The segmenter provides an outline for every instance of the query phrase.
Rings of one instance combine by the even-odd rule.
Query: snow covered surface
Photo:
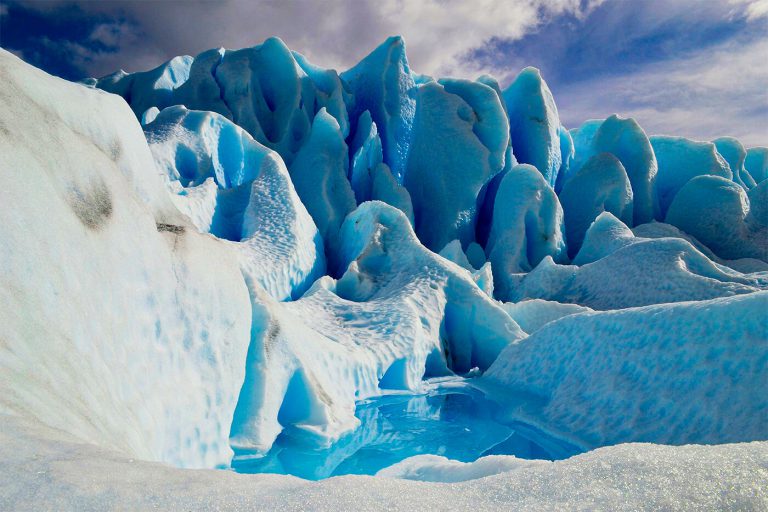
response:
[[[527,67],[503,94],[494,78],[438,79],[411,73],[402,39],[393,36],[347,72],[320,68],[274,37],[255,47],[177,57],[149,72],[123,73],[75,84],[50,77],[0,49],[0,348],[0,509],[200,508],[329,509],[497,508],[544,509],[764,509],[768,506],[767,443],[711,445],[768,440],[768,403],[762,391],[768,378],[768,253],[768,192],[764,148],[746,148],[730,137],[707,143],[647,135],[634,120],[612,116],[569,131],[561,125],[551,92],[537,70]],[[325,446],[359,430],[358,401],[394,393],[422,393],[425,379],[459,375],[480,384],[507,422],[526,421],[561,442],[584,450],[634,441],[708,446],[619,445],[602,448],[554,463],[494,455],[466,462],[425,455],[402,461],[372,477],[340,477],[313,484],[288,476],[247,476],[220,471],[171,468],[228,468],[230,461],[264,456],[286,431]]]
[[[512,509],[517,510],[763,510],[768,499],[768,443],[676,447],[646,444],[632,444],[603,448],[559,462],[523,463],[518,460],[498,459],[495,469],[482,460],[453,478],[460,479],[499,469],[516,468],[493,476],[452,484],[408,481],[394,478],[347,476],[312,482],[281,475],[243,475],[225,471],[206,470],[184,471],[160,464],[131,459],[113,451],[80,442],[62,433],[4,418],[0,435],[0,508],[16,510],[103,510],[107,509],[218,510],[369,510],[376,511]],[[423,475],[437,476],[449,462],[417,460],[403,463]],[[395,476],[406,476],[401,465],[388,471]]]

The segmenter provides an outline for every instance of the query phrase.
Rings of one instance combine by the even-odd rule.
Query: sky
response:
[[[252,0],[30,1],[0,0],[0,46],[46,71],[71,80],[104,75],[121,68],[129,72],[150,69],[177,55],[194,55],[211,47],[240,48],[255,45],[275,35],[319,65],[341,71],[352,66],[390,35],[403,35],[411,68],[418,73],[474,79],[482,74],[492,74],[506,87],[524,66],[538,67],[554,95],[563,125],[572,128],[591,118],[604,118],[613,113],[634,118],[651,134],[670,134],[705,140],[725,135],[737,136],[746,146],[768,145],[768,0],[319,0]]]

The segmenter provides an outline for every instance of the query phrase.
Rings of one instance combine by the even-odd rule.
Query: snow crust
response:
[[[184,510],[197,509],[240,510],[356,510],[362,509],[377,511],[510,509],[531,511],[575,509],[599,510],[761,510],[768,499],[768,478],[764,469],[768,461],[768,442],[711,446],[690,445],[678,447],[647,444],[628,444],[600,449],[562,461],[525,463],[519,460],[498,459],[497,469],[518,468],[493,475],[488,461],[462,471],[461,478],[487,472],[490,476],[458,483],[418,482],[395,478],[346,476],[311,482],[280,475],[245,475],[213,470],[184,471],[159,464],[131,459],[115,452],[76,441],[61,432],[46,430],[35,424],[18,423],[14,418],[0,433],[0,507],[22,511],[46,509],[67,510],[142,509]],[[421,467],[420,474],[460,478],[443,470],[450,462],[420,460],[407,464]],[[404,474],[395,466],[389,473]]]

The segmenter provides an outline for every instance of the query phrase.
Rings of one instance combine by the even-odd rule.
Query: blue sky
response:
[[[707,140],[721,135],[735,135],[748,145],[768,145],[768,0],[379,0],[327,0],[318,2],[283,0],[126,1],[76,2],[53,0],[38,2],[1,0],[0,45],[49,72],[70,79],[103,75],[120,68],[132,71],[150,68],[178,54],[194,54],[211,47],[238,48],[257,44],[273,34],[320,65],[345,70],[388,36],[396,33],[404,35],[412,68],[417,72],[473,78],[485,72],[496,76],[505,86],[522,68],[529,65],[540,68],[555,96],[563,123],[572,128],[587,119],[605,117],[613,113],[635,117],[649,134],[666,133]]]

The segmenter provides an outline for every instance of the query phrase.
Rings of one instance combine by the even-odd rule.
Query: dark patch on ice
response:
[[[277,323],[270,323],[269,329],[264,343],[265,357],[268,359],[272,348],[277,342],[279,336],[281,331],[281,326]]]
[[[73,211],[83,225],[92,230],[98,230],[108,221],[113,211],[113,205],[111,195],[109,190],[105,183],[99,179],[98,181],[92,182],[88,189],[83,189],[75,186],[71,190],[68,202]]]
[[[156,227],[158,232],[169,232],[178,235],[182,235],[185,231],[185,227],[173,224],[163,223],[157,222]]]

